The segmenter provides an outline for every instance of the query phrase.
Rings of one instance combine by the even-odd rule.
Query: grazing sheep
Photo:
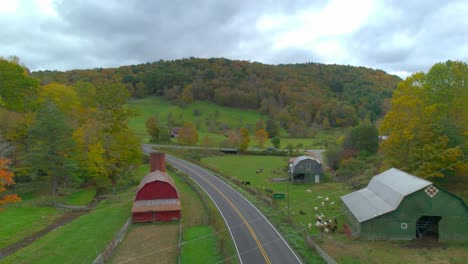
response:
[[[309,189],[307,189],[306,192],[310,193],[313,192]]]
[[[318,209],[318,207],[314,207],[314,210],[317,211]]]
[[[323,200],[328,201],[329,201],[329,198],[327,197]]]
[[[263,168],[260,168],[257,170],[256,171],[257,174],[263,172]]]

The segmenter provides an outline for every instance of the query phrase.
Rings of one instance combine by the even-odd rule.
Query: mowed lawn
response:
[[[218,247],[214,228],[210,226],[194,226],[183,231],[183,245],[181,253],[181,263],[188,264],[197,264],[214,263],[218,263],[224,259],[216,252]]]

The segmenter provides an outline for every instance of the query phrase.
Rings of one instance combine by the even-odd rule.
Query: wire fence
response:
[[[123,239],[129,228],[132,221],[130,216],[121,229],[114,238],[109,242],[104,250],[100,253],[99,254],[94,261],[93,264],[103,264],[107,262],[109,260],[117,246],[118,246]]]
[[[337,264],[337,262],[329,255],[317,244],[314,241],[311,236],[307,235],[306,236],[306,241],[309,246],[310,247],[314,249],[322,258],[323,260],[329,264]]]

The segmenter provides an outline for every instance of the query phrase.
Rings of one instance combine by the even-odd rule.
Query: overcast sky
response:
[[[314,62],[344,64],[376,68],[405,77],[410,73],[428,70],[434,63],[450,59],[468,62],[468,1],[432,0],[381,1],[377,0],[296,1],[250,0],[152,0],[104,0],[63,0],[0,0],[0,56],[7,57],[15,54],[31,70],[62,70],[116,66],[190,57],[221,57],[262,62],[268,64]]]

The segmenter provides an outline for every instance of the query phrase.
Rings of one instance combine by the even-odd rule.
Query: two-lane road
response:
[[[180,159],[167,155],[165,160],[181,171],[189,175],[211,198],[223,216],[233,239],[236,247],[240,262],[245,264],[250,263],[254,264],[265,263],[276,263],[280,264],[301,263],[301,261],[278,232],[258,209],[253,205],[239,193],[222,180],[198,166]]]

